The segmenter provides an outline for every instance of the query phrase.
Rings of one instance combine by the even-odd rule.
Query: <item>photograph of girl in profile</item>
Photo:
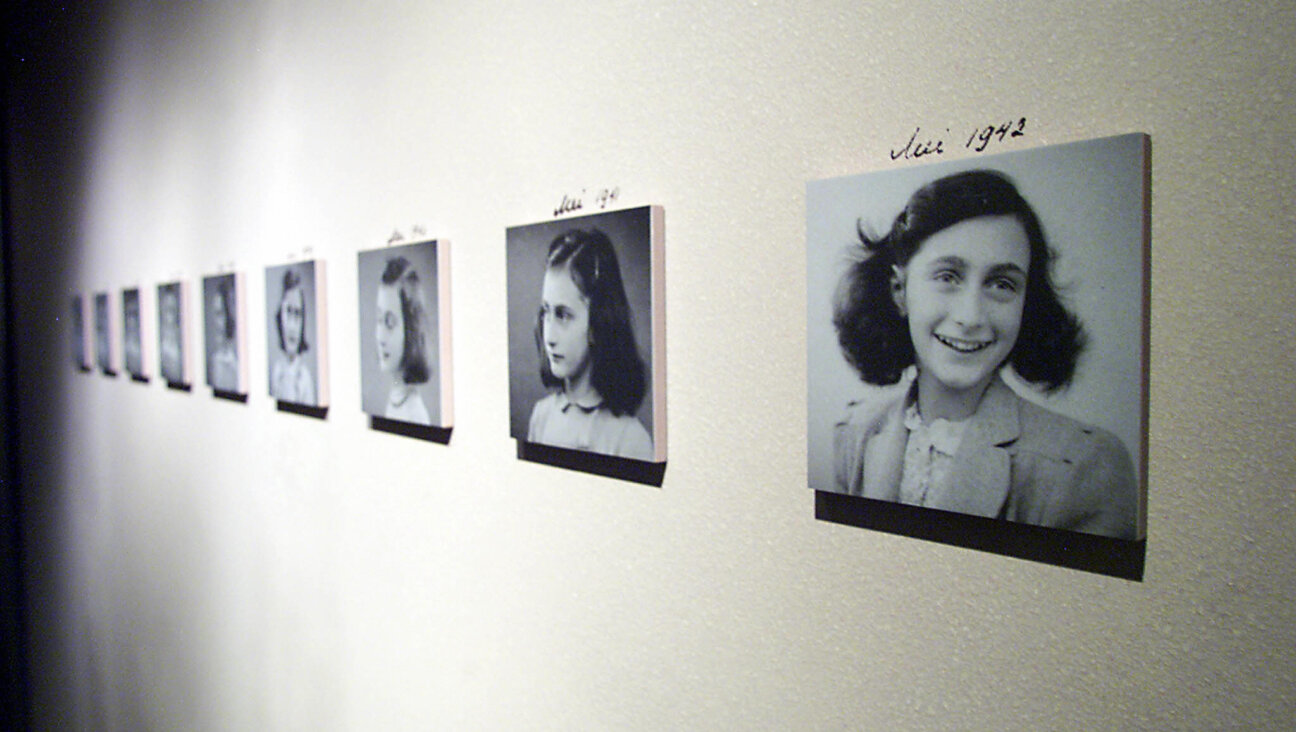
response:
[[[388,420],[424,426],[445,426],[440,367],[441,326],[439,309],[442,284],[439,280],[438,246],[446,246],[433,240],[361,252],[358,256],[358,279],[362,407],[365,413]]]
[[[420,277],[405,257],[389,259],[383,273],[377,294],[377,321],[375,327],[375,343],[380,367],[392,382],[384,412],[384,418],[424,425],[430,424],[429,412],[416,387],[427,382],[430,374],[426,356],[428,340],[423,325],[426,309],[422,294]]]
[[[530,303],[529,350],[524,363],[533,364],[530,377],[514,363],[514,396],[527,387],[530,400],[514,400],[514,436],[526,442],[645,461],[656,460],[654,438],[641,416],[650,387],[650,370],[642,353],[620,257],[611,235],[596,223],[577,219],[552,223],[538,231],[510,230],[510,257],[538,257],[540,265],[523,275],[510,270],[511,302]],[[636,282],[640,302],[648,308],[647,221],[645,217]],[[524,336],[520,322],[511,328],[511,356]],[[523,277],[531,283],[530,296],[515,297],[514,287],[522,288]],[[510,306],[516,321],[524,317]],[[529,386],[538,380],[539,391]],[[646,415],[651,425],[652,409]]]
[[[317,269],[315,261],[267,268],[268,335],[271,357],[269,367],[269,395],[280,401],[314,407],[324,405],[316,380],[322,365],[316,344],[322,331],[322,313],[315,312],[316,288],[323,285],[317,281]]]
[[[547,256],[535,332],[540,361],[540,379],[552,391],[536,403],[531,412],[526,441],[645,460],[652,458],[652,439],[634,414],[645,395],[645,366],[637,350],[618,262],[610,240],[602,231],[572,229],[553,240]]]
[[[821,489],[869,498],[1123,539],[1138,538],[1140,487],[1129,449],[1109,430],[1083,423],[1022,397],[1005,382],[1005,373],[1043,397],[1071,385],[1087,342],[1086,328],[1062,300],[1053,275],[1055,257],[1036,213],[1009,176],[995,170],[973,169],[945,175],[920,186],[881,234],[871,234],[870,221],[858,221],[858,249],[839,279],[832,305],[832,325],[842,357],[870,389],[864,398],[851,401],[832,432],[832,484]]]

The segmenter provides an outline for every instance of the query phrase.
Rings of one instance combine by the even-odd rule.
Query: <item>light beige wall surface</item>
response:
[[[40,726],[121,729],[1175,729],[1289,727],[1296,711],[1296,512],[1293,505],[1293,245],[1296,156],[1296,7],[1289,3],[1108,2],[1084,3],[786,1],[310,3],[268,0],[242,3],[122,3],[75,27],[61,81],[46,87],[38,57],[18,72],[13,140],[13,257],[35,702]],[[897,166],[888,156],[915,128],[959,130],[1025,116],[1028,134],[1001,151],[1142,130],[1153,142],[1150,428],[1147,559],[1144,581],[1128,581],[817,521],[806,482],[805,181]],[[669,461],[660,489],[517,460],[508,431],[504,227],[548,218],[563,195],[617,185],[623,204],[666,208]],[[200,381],[190,393],[72,370],[66,313],[71,295],[208,275],[232,264],[247,273],[252,322],[264,302],[263,268],[309,252],[328,261],[333,406],[322,421],[277,411],[266,392],[264,339],[250,332],[252,392],[246,404],[214,399]],[[416,223],[452,243],[456,427],[447,446],[372,431],[359,405],[355,254]]]

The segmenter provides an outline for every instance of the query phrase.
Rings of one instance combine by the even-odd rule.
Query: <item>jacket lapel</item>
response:
[[[903,467],[904,454],[909,431],[904,427],[903,413],[907,400],[902,398],[888,409],[886,416],[876,435],[865,446],[863,470],[863,493],[865,497],[894,502],[898,501]]]
[[[932,486],[936,492],[929,495],[928,505],[935,508],[988,517],[997,517],[1002,513],[1011,488],[1011,457],[1003,446],[1016,440],[1020,433],[1018,398],[997,375],[988,388],[977,411],[969,423],[951,465],[945,486]]]

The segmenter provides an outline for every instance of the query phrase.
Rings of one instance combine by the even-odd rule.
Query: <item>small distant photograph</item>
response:
[[[94,293],[94,302],[96,364],[101,372],[108,375],[116,375],[113,356],[111,311],[108,293]]]
[[[328,406],[326,339],[326,314],[324,306],[324,267],[321,259],[268,267],[265,271],[266,281],[266,320],[269,390],[270,396],[279,401],[309,407],[324,407]]]
[[[123,289],[122,296],[124,361],[127,374],[135,380],[144,380],[148,378],[143,350],[144,346],[142,333],[140,292],[138,288]]]
[[[70,317],[71,323],[71,350],[73,362],[77,369],[85,371],[90,369],[89,350],[87,343],[87,335],[84,298],[80,295],[74,295],[71,301]]]
[[[157,291],[158,303],[160,371],[162,379],[170,386],[187,386],[191,379],[188,366],[188,350],[184,335],[184,328],[186,308],[186,292],[182,282],[172,282],[158,285]]]
[[[426,426],[448,427],[451,423],[450,355],[449,350],[448,243],[427,241],[358,253],[359,341],[362,405],[364,413],[390,420]]]
[[[808,440],[809,486],[816,490],[924,508],[933,523],[957,513],[1123,540],[1143,539],[1146,426],[1146,265],[1148,254],[1148,137],[1134,134],[812,182],[807,186]]]
[[[664,462],[666,455],[663,210],[658,206],[649,206],[508,228],[507,237],[511,435],[519,441],[650,462]]]
[[[235,272],[203,278],[204,335],[206,372],[206,382],[214,391],[238,395],[247,394],[247,366],[244,354],[246,350],[243,277]]]

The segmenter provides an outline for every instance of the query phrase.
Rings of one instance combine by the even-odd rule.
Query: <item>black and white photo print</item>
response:
[[[191,381],[188,346],[184,331],[187,309],[186,289],[183,282],[172,282],[158,285],[157,290],[158,305],[160,374],[166,384],[176,387],[187,387]]]
[[[94,294],[94,306],[96,357],[96,363],[102,374],[116,376],[113,342],[112,323],[109,298],[109,294],[104,292]]]
[[[91,367],[89,356],[85,311],[85,301],[82,295],[74,295],[71,301],[71,349],[73,362],[79,371],[88,371]]]
[[[425,241],[358,253],[359,342],[362,406],[364,413],[389,420],[427,426],[448,427],[452,425],[451,360],[449,350],[449,246],[447,242]]]
[[[824,491],[932,509],[932,520],[951,512],[1120,539],[1143,539],[1146,420],[1146,264],[1148,252],[1148,137],[1135,134],[813,182],[807,186],[809,486]]]
[[[206,383],[216,392],[238,395],[247,395],[246,320],[245,292],[243,275],[239,272],[203,277],[204,346],[206,370]]]
[[[321,259],[265,268],[266,320],[269,390],[270,396],[281,402],[309,407],[328,407],[327,357],[324,267]]]
[[[144,351],[144,340],[142,330],[141,297],[139,288],[129,288],[122,291],[123,331],[123,348],[125,369],[128,376],[137,381],[144,381],[148,380],[147,361]]]
[[[658,463],[666,460],[663,210],[649,206],[508,228],[507,235],[511,435],[519,441]]]

